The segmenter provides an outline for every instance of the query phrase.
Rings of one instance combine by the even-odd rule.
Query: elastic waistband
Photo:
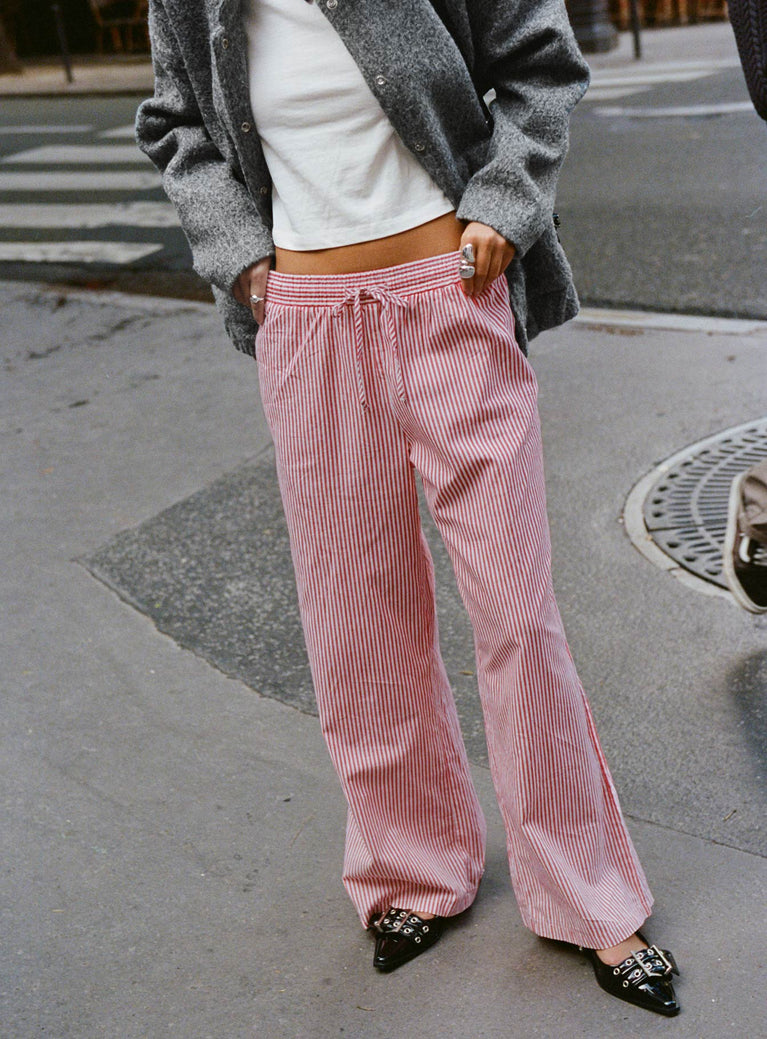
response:
[[[460,257],[460,252],[452,252],[382,269],[344,274],[318,275],[301,275],[287,274],[271,271],[268,276],[267,293],[268,302],[296,306],[335,306],[349,298],[350,294],[362,289],[380,289],[404,297],[443,287],[460,281],[458,270]]]

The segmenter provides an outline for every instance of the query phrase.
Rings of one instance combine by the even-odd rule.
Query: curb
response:
[[[650,331],[692,332],[713,335],[744,335],[767,334],[767,320],[730,318],[670,312],[613,309],[584,306],[573,320],[575,324],[588,326],[596,329],[603,328],[626,328]]]

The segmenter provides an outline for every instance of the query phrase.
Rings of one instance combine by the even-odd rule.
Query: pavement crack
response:
[[[59,342],[41,351],[29,351],[27,354],[27,360],[39,360],[47,358],[62,348],[66,344],[63,342]]]

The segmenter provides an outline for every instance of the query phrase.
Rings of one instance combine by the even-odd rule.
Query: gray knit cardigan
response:
[[[487,223],[514,244],[518,253],[506,273],[521,347],[538,332],[574,317],[578,305],[570,269],[552,225],[556,180],[567,149],[569,114],[588,86],[588,71],[573,37],[562,0],[316,0],[344,42],[401,139],[453,203],[461,220]],[[241,270],[275,252],[271,235],[271,181],[250,108],[246,42],[241,22],[240,0],[150,0],[149,18],[155,79],[155,95],[139,106],[136,127],[138,145],[162,172],[165,191],[176,207],[191,248],[195,270],[211,283],[228,332],[238,350],[254,355],[257,328],[249,309],[236,303],[230,291]],[[482,99],[491,88],[496,94],[488,109]]]

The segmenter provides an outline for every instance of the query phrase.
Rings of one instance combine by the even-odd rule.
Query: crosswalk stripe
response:
[[[653,62],[647,63],[643,61],[625,66],[620,70],[627,75],[635,74],[640,76],[649,73],[688,71],[696,70],[706,74],[728,68],[739,68],[739,61],[736,57],[713,60],[703,59],[684,61],[662,62]],[[614,68],[592,69],[592,79],[597,82],[602,76],[614,75],[617,69]]]
[[[729,102],[714,104],[706,104],[655,108],[626,106],[607,106],[594,109],[594,114],[605,117],[621,117],[635,119],[669,118],[676,117],[705,117],[754,111],[750,100],[741,102]]]
[[[17,204],[0,204],[0,227],[13,228],[98,228],[117,225],[139,227],[177,227],[179,223],[175,209],[170,202],[132,202],[128,203],[65,204],[61,203]]]
[[[595,101],[616,100],[623,97],[638,94],[645,93],[651,88],[648,86],[640,86],[608,88],[602,89],[591,87],[586,94],[583,101]]]
[[[118,145],[58,145],[42,146],[9,155],[2,159],[2,163],[46,165],[65,164],[97,164],[104,165],[134,163],[144,163],[148,161],[136,145]]]
[[[89,132],[93,130],[93,126],[88,124],[67,124],[65,125],[4,125],[0,126],[0,135],[29,135],[52,134],[83,133]]]
[[[58,241],[56,242],[0,242],[0,261],[49,262],[101,262],[119,264],[129,263],[163,249],[162,244],[152,243],[133,243],[98,241]]]
[[[108,139],[134,139],[135,135],[135,127],[133,123],[117,127],[98,133],[98,137]]]
[[[673,72],[644,72],[640,74],[604,76],[594,80],[591,89],[599,88],[627,86],[637,84],[648,84],[659,85],[667,83],[688,82],[697,79],[701,79],[713,74],[712,70],[681,70]]]
[[[162,180],[158,171],[138,170],[129,172],[42,172],[36,171],[14,172],[0,172],[0,190],[25,192],[44,191],[84,191],[109,190],[130,191],[147,190],[161,187]]]

